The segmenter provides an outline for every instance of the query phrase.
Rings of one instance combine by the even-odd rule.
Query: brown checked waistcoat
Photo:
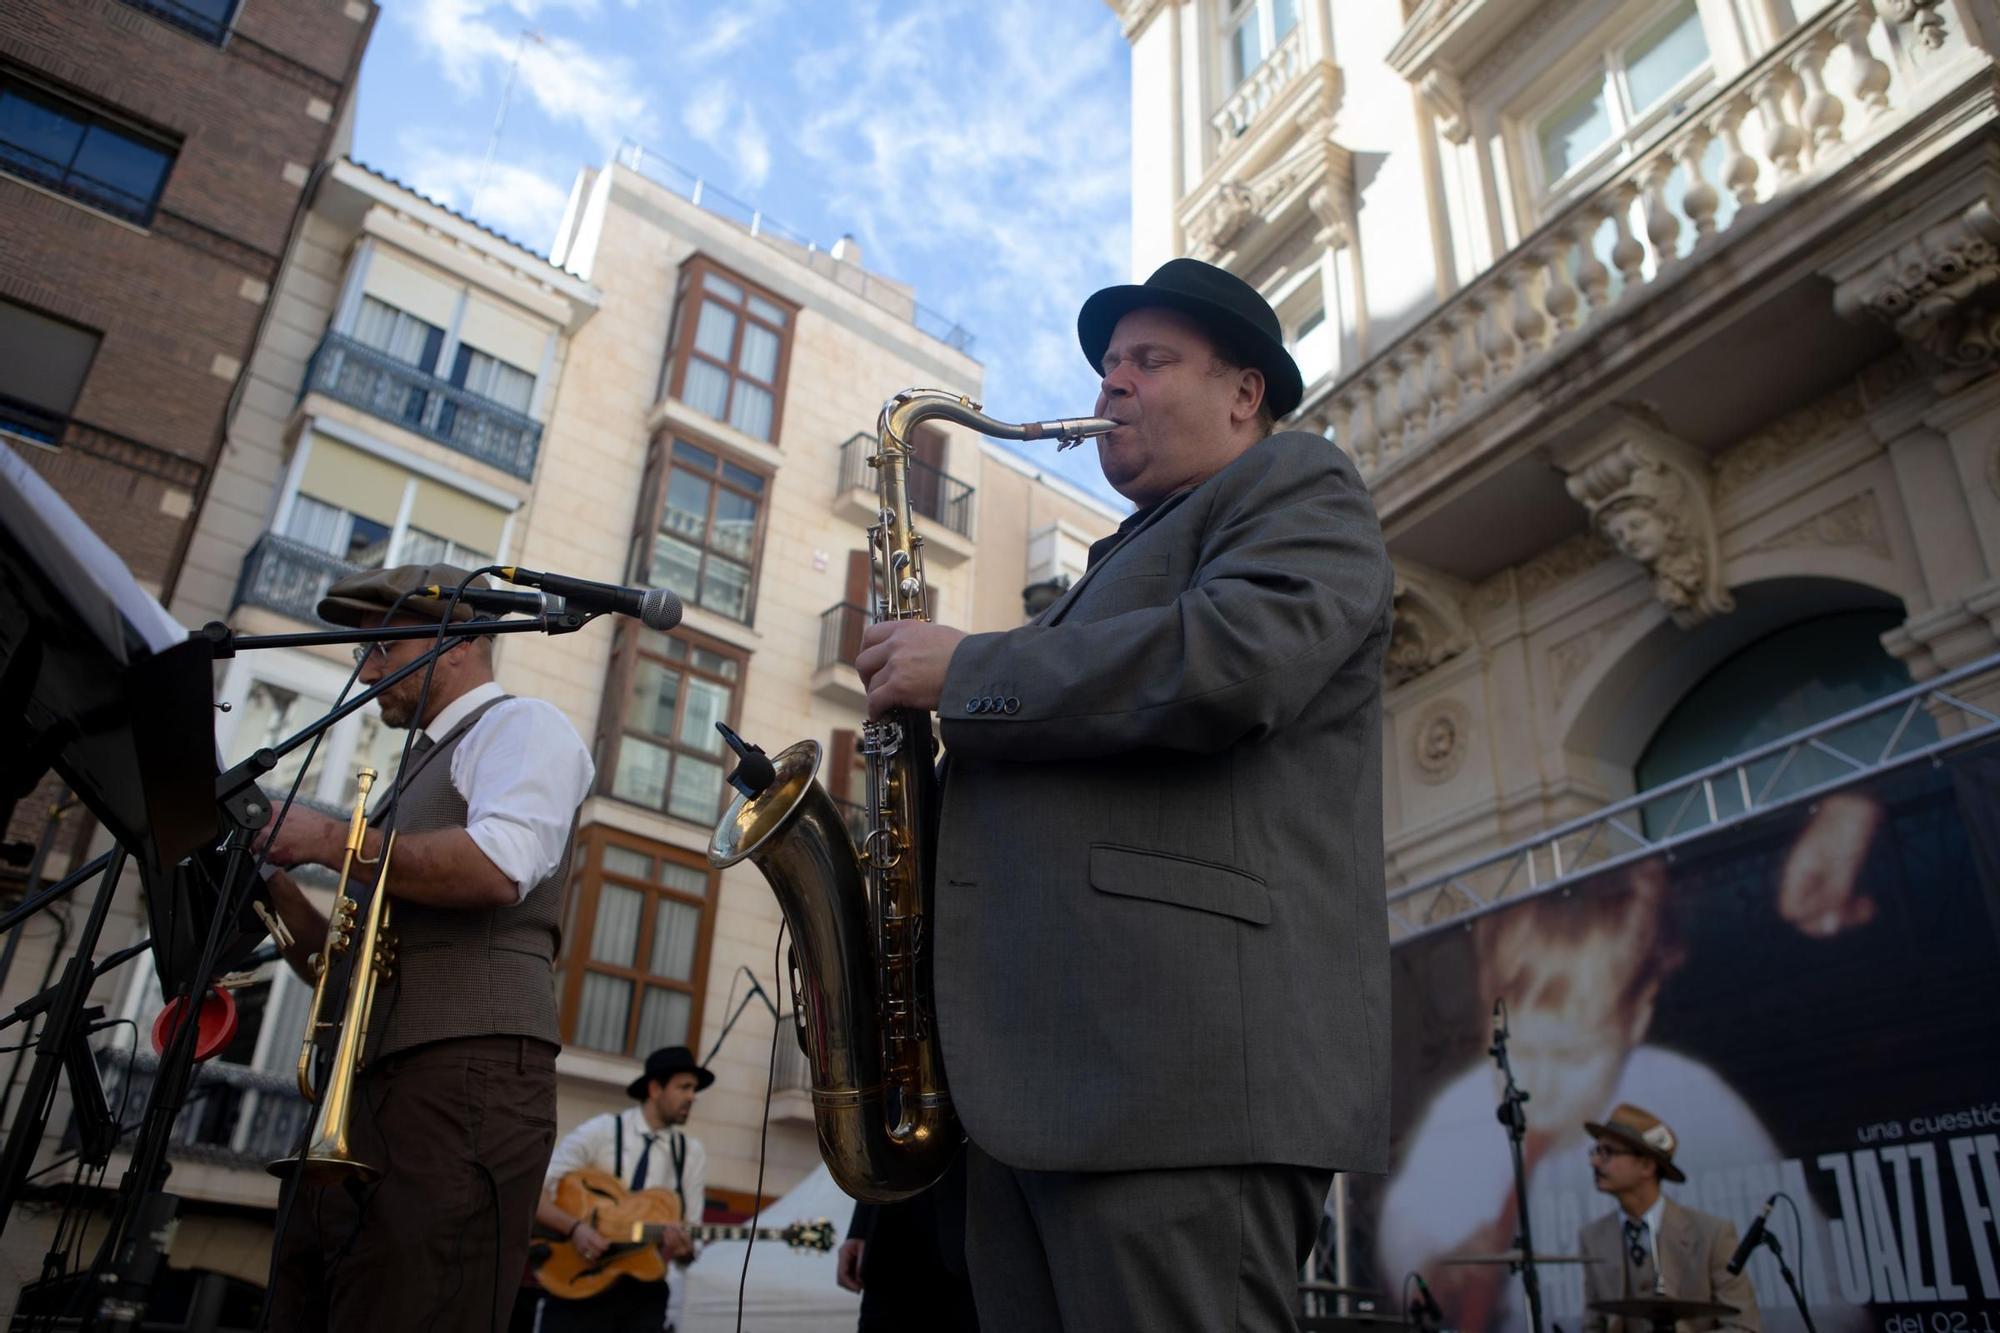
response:
[[[446,909],[395,899],[389,928],[396,941],[392,974],[375,996],[367,1051],[371,1062],[426,1043],[469,1036],[522,1035],[560,1045],[553,965],[559,946],[575,829],[575,815],[559,864],[517,904],[481,909]],[[394,823],[399,836],[467,826],[469,806],[451,780],[452,755],[482,715],[504,699],[496,699],[476,710],[425,753],[411,755]],[[371,824],[379,823],[386,804],[379,803]]]

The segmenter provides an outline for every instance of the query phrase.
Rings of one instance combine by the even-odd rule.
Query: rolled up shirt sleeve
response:
[[[586,746],[561,710],[543,700],[515,697],[498,703],[482,716],[452,755],[452,781],[468,806],[467,832],[475,844],[516,886],[517,904],[560,863],[576,812],[594,780],[594,765]]]

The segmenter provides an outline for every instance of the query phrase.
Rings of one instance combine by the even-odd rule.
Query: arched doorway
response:
[[[1874,608],[1839,611],[1802,620],[1765,635],[1737,651],[1700,678],[1671,709],[1644,748],[1634,768],[1635,787],[1645,791],[1833,717],[1911,685],[1908,673],[1881,645],[1880,636],[1902,622],[1901,612]],[[1808,749],[1783,763],[1780,755],[1750,767],[1747,783],[1753,796],[1777,775],[1771,796],[1799,791],[1854,771],[1834,755]],[[1711,823],[1707,799],[1700,792],[1684,807],[1680,795],[1647,804],[1642,813],[1649,837],[1684,832]],[[1840,752],[1862,762],[1873,762],[1893,733],[1900,715],[1889,713],[1842,729],[1827,741]],[[1715,818],[1726,818],[1744,809],[1741,783],[1715,783]],[[1899,750],[1938,738],[1932,718],[1919,711],[1905,729]]]

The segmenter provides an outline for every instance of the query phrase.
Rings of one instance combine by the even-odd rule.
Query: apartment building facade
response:
[[[1872,4],[1861,0],[1124,0],[1113,4],[1132,48],[1134,271],[1185,253],[1229,266],[1273,300],[1310,387],[1291,425],[1322,431],[1355,458],[1372,491],[1399,577],[1385,737],[1391,886],[1409,883],[2000,648],[2000,378],[1992,375],[2000,136],[1994,117],[2000,21],[1990,5],[1948,0]],[[1681,828],[1743,807],[1733,790]],[[1444,892],[1407,911],[1454,912],[1464,901]],[[1786,781],[1828,777],[1817,755]]]

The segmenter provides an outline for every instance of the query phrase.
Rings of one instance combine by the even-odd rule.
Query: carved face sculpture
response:
[[[1605,535],[1624,556],[1648,565],[1654,564],[1665,552],[1670,538],[1665,522],[1649,506],[1628,502],[1613,509],[1601,519],[1601,528]]]

